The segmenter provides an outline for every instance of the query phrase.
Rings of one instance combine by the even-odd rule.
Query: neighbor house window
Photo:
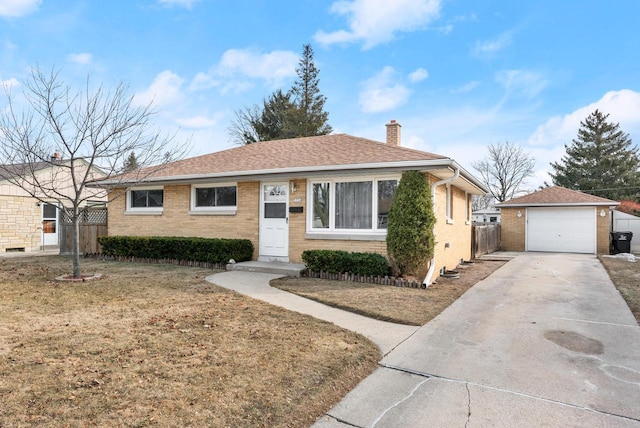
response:
[[[235,214],[237,207],[237,186],[234,182],[233,184],[225,183],[226,184],[203,185],[192,186],[191,199],[191,208],[192,212],[203,212],[225,214]]]
[[[164,200],[164,192],[163,188],[148,188],[146,189],[132,189],[127,194],[127,211],[132,212],[138,212],[149,213],[153,212],[160,213],[162,212]]]
[[[389,211],[394,193],[398,183],[398,178],[369,178],[365,179],[328,179],[309,182],[309,217],[308,222],[310,231],[342,233],[352,233],[384,231],[387,229]]]

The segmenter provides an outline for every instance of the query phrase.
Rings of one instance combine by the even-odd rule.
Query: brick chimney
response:
[[[390,120],[390,123],[386,124],[386,144],[394,146],[401,146],[401,125],[394,120]]]
[[[55,151],[51,157],[51,160],[52,162],[61,160],[62,158],[59,152]]]

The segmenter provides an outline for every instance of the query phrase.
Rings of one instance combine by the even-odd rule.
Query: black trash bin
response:
[[[626,253],[631,253],[631,241],[633,234],[630,230],[625,232],[611,232],[611,254]]]

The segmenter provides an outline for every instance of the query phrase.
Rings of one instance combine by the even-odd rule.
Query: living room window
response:
[[[389,211],[392,199],[399,180],[398,177],[329,179],[310,181],[308,206],[310,207],[308,217],[309,231],[340,233],[386,233]]]
[[[193,185],[191,191],[191,214],[201,213],[216,214],[235,214],[237,210],[237,187],[236,183],[224,183],[222,184]]]

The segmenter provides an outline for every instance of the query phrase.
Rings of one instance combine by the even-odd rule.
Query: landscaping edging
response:
[[[320,271],[313,271],[306,269],[303,273],[304,276],[311,278],[316,278],[343,281],[348,281],[381,285],[387,285],[399,287],[414,288],[426,288],[423,284],[418,281],[386,276],[383,277],[379,276],[367,276],[348,273],[332,273]]]

